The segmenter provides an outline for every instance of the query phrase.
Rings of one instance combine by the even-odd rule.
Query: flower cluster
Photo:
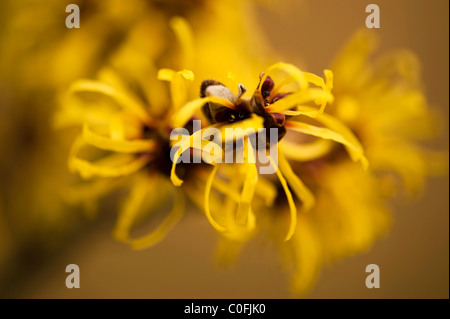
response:
[[[293,291],[302,293],[311,289],[323,265],[367,249],[390,228],[391,220],[389,201],[403,186],[413,194],[421,190],[428,175],[445,173],[446,154],[423,149],[419,142],[425,137],[432,137],[435,124],[421,86],[419,64],[413,53],[401,51],[371,61],[375,40],[368,32],[358,32],[322,76],[302,70],[291,63],[280,62],[252,22],[245,1],[210,2],[198,1],[171,2],[132,0],[126,3],[116,0],[95,2],[79,1],[85,15],[83,27],[75,32],[60,30],[42,43],[43,34],[56,25],[59,6],[55,0],[43,7],[40,16],[48,24],[35,29],[28,42],[19,43],[16,36],[33,29],[26,16],[19,15],[7,28],[17,28],[15,37],[2,32],[0,89],[14,87],[21,104],[35,106],[36,120],[27,107],[22,110],[31,124],[53,122],[52,131],[30,125],[35,141],[26,144],[33,156],[23,156],[24,175],[8,188],[22,188],[21,180],[29,178],[33,191],[29,201],[8,200],[23,208],[9,210],[28,211],[28,205],[56,225],[71,225],[61,203],[80,204],[94,214],[105,197],[119,210],[112,236],[135,249],[149,248],[163,240],[186,213],[201,212],[218,235],[217,258],[221,264],[230,264],[237,258],[242,247],[257,235],[273,243],[279,250],[281,264],[290,275]],[[12,165],[22,153],[13,151],[1,159],[3,167]],[[25,133],[11,125],[0,128],[12,136]],[[0,230],[7,235],[2,209],[4,197],[0,198]],[[52,102],[30,101],[35,91]],[[8,139],[0,139],[0,150],[9,148]],[[55,164],[69,153],[63,168]],[[11,1],[10,10],[20,11],[21,5],[14,6]],[[136,228],[149,223],[146,233]],[[28,56],[18,64],[15,59],[23,55]],[[20,150],[25,148],[13,141],[13,146]]]
[[[391,225],[387,201],[390,190],[385,180],[397,173],[407,179],[412,176],[407,167],[396,165],[398,147],[412,151],[411,158],[424,158],[422,153],[411,150],[412,141],[403,131],[393,135],[392,127],[404,126],[404,122],[426,114],[422,91],[408,79],[417,77],[413,59],[408,55],[394,56],[385,63],[397,65],[398,74],[388,66],[377,68],[388,72],[371,73],[365,64],[372,39],[365,33],[359,33],[337,60],[332,69],[324,71],[324,77],[300,70],[292,64],[277,62],[262,72],[249,61],[247,70],[254,70],[255,89],[251,95],[247,93],[247,82],[240,83],[233,69],[218,78],[209,77],[197,80],[193,70],[163,68],[148,74],[148,80],[142,75],[127,82],[111,69],[105,67],[96,80],[81,80],[72,84],[64,99],[63,110],[57,117],[58,122],[82,124],[82,132],[73,145],[68,166],[84,179],[92,181],[83,199],[106,194],[116,187],[125,186],[130,189],[121,209],[114,232],[115,237],[137,249],[151,246],[163,239],[180,219],[188,199],[200,208],[213,228],[220,234],[218,257],[221,262],[230,263],[236,258],[241,247],[257,234],[264,233],[279,246],[281,260],[291,274],[294,292],[305,292],[311,288],[323,264],[344,256],[367,249]],[[130,235],[132,228],[159,207],[167,211],[157,227],[148,234],[135,239]],[[191,55],[194,48],[190,27],[184,19],[176,18],[172,23],[181,47]],[[416,169],[424,165],[418,160],[411,167],[417,175],[414,180],[422,180],[427,173]],[[189,133],[176,141],[170,134],[180,129]],[[271,129],[275,129],[275,143],[268,143]],[[272,168],[272,174],[259,174],[264,166]],[[187,163],[180,160],[186,155],[194,160]],[[230,156],[234,159],[231,163],[223,160]],[[385,145],[385,152],[376,151]],[[235,133],[230,136],[225,133],[230,130]],[[384,110],[393,116],[382,115]],[[238,160],[240,150],[244,156]]]

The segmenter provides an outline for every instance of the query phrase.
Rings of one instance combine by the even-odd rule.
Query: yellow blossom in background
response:
[[[424,187],[426,176],[431,175],[441,175],[446,173],[446,162],[447,152],[428,151],[422,143],[437,136],[439,130],[436,111],[428,103],[424,93],[420,69],[420,64],[413,52],[402,50],[387,52],[373,61],[369,60],[375,48],[378,39],[370,33],[361,30],[352,39],[335,61],[333,67],[336,72],[334,93],[336,98],[335,104],[329,110],[350,126],[361,139],[372,167],[373,171],[385,178],[386,187],[392,183],[393,172],[400,177],[404,185],[410,193],[417,193]],[[394,191],[387,188],[385,192]]]
[[[69,168],[74,172],[79,173],[84,180],[95,180],[89,184],[81,184],[66,195],[73,201],[96,201],[103,195],[110,193],[116,188],[126,185],[130,188],[128,197],[121,210],[115,230],[115,236],[120,240],[131,244],[136,248],[150,246],[161,240],[181,217],[184,210],[183,196],[176,190],[172,190],[164,175],[168,157],[167,153],[169,141],[168,134],[169,130],[167,116],[171,115],[170,108],[171,104],[169,100],[159,106],[165,109],[163,117],[152,114],[151,110],[112,70],[105,70],[100,73],[98,81],[88,80],[80,80],[72,84],[63,111],[56,119],[60,122],[81,122],[83,128],[81,134],[73,144],[69,158]],[[157,229],[144,237],[131,240],[130,231],[136,220],[160,207],[170,197],[174,206]],[[98,97],[94,102],[82,101],[76,95],[93,94]],[[83,151],[86,147],[85,156],[100,157],[96,159],[86,159],[82,157]]]
[[[405,51],[388,54],[372,63],[368,61],[375,38],[365,32],[359,32],[344,49],[332,66],[335,75],[333,94],[336,100],[326,109],[351,128],[362,144],[370,164],[369,172],[365,172],[342,156],[342,150],[335,145],[325,156],[308,163],[294,165],[304,177],[306,185],[315,190],[316,205],[308,214],[300,213],[295,234],[290,242],[284,243],[279,241],[282,226],[272,227],[277,223],[283,225],[283,219],[272,214],[266,224],[280,250],[281,260],[291,277],[291,287],[294,292],[305,294],[311,290],[323,266],[345,257],[368,250],[390,227],[392,216],[389,200],[399,193],[395,185],[395,177],[399,176],[408,190],[414,193],[423,188],[427,177],[431,174],[446,174],[447,152],[426,150],[419,143],[431,138],[436,133],[435,118],[420,86],[420,77],[418,61],[411,52]],[[284,203],[281,209],[287,211]]]
[[[381,235],[385,234],[391,223],[391,218],[385,198],[380,191],[376,178],[347,160],[342,160],[328,164],[320,161],[302,169],[307,175],[311,174],[308,179],[309,183],[316,191],[316,205],[308,214],[300,214],[295,234],[291,241],[287,243],[281,243],[278,239],[281,231],[280,226],[274,227],[277,223],[283,223],[279,216],[270,216],[267,222],[274,241],[278,245],[282,264],[290,276],[290,287],[294,293],[304,295],[312,289],[321,272],[323,266],[335,262],[341,258],[367,251]],[[281,204],[279,208],[282,211],[288,209]]]

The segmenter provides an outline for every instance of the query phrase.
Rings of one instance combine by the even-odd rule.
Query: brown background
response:
[[[234,268],[228,271],[217,269],[213,264],[214,235],[205,218],[190,215],[186,217],[163,243],[149,250],[135,252],[113,240],[110,235],[112,220],[100,221],[95,230],[84,234],[62,253],[47,261],[42,268],[30,273],[26,283],[16,287],[17,296],[31,298],[200,298],[293,298],[289,292],[287,279],[280,269],[274,249],[255,241],[249,245]],[[381,49],[408,48],[417,53],[422,63],[425,87],[430,103],[440,108],[445,118],[445,136],[431,144],[448,150],[448,60],[449,56],[448,37],[448,0],[371,1],[351,0],[322,0],[318,1],[298,1],[293,4],[280,4],[274,12],[262,7],[258,9],[258,20],[273,46],[283,53],[285,60],[306,65],[311,72],[319,72],[328,65],[338,50],[356,29],[364,26],[366,15],[365,8],[368,3],[377,3],[381,11],[381,29],[375,30],[382,38]],[[430,178],[428,188],[415,203],[395,203],[396,209],[392,231],[369,251],[341,261],[324,269],[316,287],[305,297],[314,298],[449,298],[449,250],[448,177]],[[81,271],[81,289],[68,290],[65,286],[65,266],[71,263],[79,264]],[[381,272],[381,288],[369,290],[365,286],[365,266],[372,263],[379,264]]]

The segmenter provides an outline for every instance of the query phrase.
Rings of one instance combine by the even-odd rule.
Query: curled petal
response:
[[[289,158],[300,162],[304,162],[314,160],[319,158],[327,154],[333,148],[333,144],[330,140],[318,139],[312,142],[299,144],[286,139],[280,140],[280,144],[283,148],[283,152],[285,156]]]
[[[153,120],[147,111],[145,106],[136,98],[131,95],[127,94],[116,88],[112,86],[102,82],[89,80],[80,80],[73,83],[70,87],[68,93],[71,94],[83,92],[92,92],[102,94],[106,96],[110,97],[120,105],[123,109],[128,111],[133,114],[138,118],[144,123],[150,126],[154,126]]]
[[[205,214],[208,220],[213,227],[220,232],[224,232],[228,229],[218,224],[213,218],[210,211],[210,203],[209,201],[210,193],[213,181],[215,177],[218,167],[219,166],[215,166],[212,170],[208,179],[206,183],[205,190],[204,204],[204,208]]]
[[[289,95],[283,98],[278,100],[266,108],[266,112],[277,113],[282,112],[310,102],[314,102],[317,104],[331,102],[333,100],[333,96],[328,92],[321,89],[315,88],[311,88],[311,89],[300,91]],[[317,103],[316,102],[321,102]]]
[[[317,86],[321,87],[323,91],[326,95],[331,96],[331,91],[333,84],[333,74],[331,70],[325,70],[324,73],[326,78],[326,82],[320,77],[312,73],[306,72],[304,72],[305,79],[309,82],[312,83]],[[320,112],[323,112],[325,108],[327,103],[333,101],[328,100],[325,98],[318,98],[317,96],[315,101],[317,104],[321,104]]]
[[[181,48],[181,54],[179,55],[182,59],[182,67],[192,67],[194,62],[194,48],[193,33],[191,27],[188,22],[183,18],[178,16],[174,17],[170,20],[170,26],[174,32],[179,43]]]
[[[277,189],[273,183],[268,180],[264,178],[259,178],[256,186],[255,193],[257,195],[265,200],[265,204],[270,207],[271,206],[272,206],[277,195]]]
[[[187,100],[187,89],[186,80],[190,81],[194,81],[194,75],[192,71],[188,70],[184,70],[176,72],[170,69],[160,69],[158,73],[158,79],[168,81],[170,82],[171,94],[172,102],[174,110],[178,110]]]
[[[335,118],[324,113],[319,113],[313,118],[327,127],[321,127],[291,120],[286,123],[286,127],[295,131],[325,139],[332,140],[342,144],[345,146],[353,161],[360,161],[365,170],[368,168],[368,161],[364,155],[364,151],[362,146],[358,140],[354,135],[349,128],[348,128],[341,122]]]
[[[74,172],[78,172],[82,178],[87,179],[97,176],[104,177],[117,177],[131,174],[137,171],[146,165],[152,160],[152,156],[148,155],[149,154],[138,156],[127,154],[115,154],[92,163],[86,160],[80,159],[77,155],[79,151],[86,143],[80,135],[75,141],[70,151],[68,163],[69,169]]]
[[[251,212],[251,203],[254,196],[256,185],[258,180],[258,176],[257,169],[255,163],[255,159],[252,146],[247,137],[244,138],[245,169],[245,173],[244,184],[242,190],[237,212],[236,215],[236,220],[238,224],[247,224],[249,220],[249,215]]]
[[[174,154],[172,161],[172,166],[170,178],[172,182],[175,186],[181,186],[183,182],[176,174],[176,167],[178,160],[183,153],[184,152],[191,148],[196,149],[202,152],[202,157],[207,163],[214,164],[222,159],[222,154],[217,154],[211,155],[210,153],[202,151],[205,146],[212,142],[208,140],[201,140],[204,131],[211,128],[209,127],[202,129],[197,131],[188,137],[186,136],[182,142],[180,147]],[[200,140],[200,144],[195,141]]]
[[[116,166],[111,166],[96,162],[97,163],[92,163],[88,161],[75,157],[70,159],[70,166],[71,170],[79,173],[83,179],[87,179],[91,178],[95,176],[104,177],[117,177],[131,174],[138,171],[150,162],[152,158],[151,156],[144,155],[137,157],[127,156],[129,161],[127,163]],[[106,159],[116,160],[115,155],[114,155]],[[105,158],[101,161],[104,162]]]
[[[278,155],[279,164],[279,168],[282,174],[286,177],[287,181],[292,188],[298,198],[302,201],[303,205],[303,209],[305,212],[310,210],[315,204],[315,199],[312,193],[304,184],[300,179],[293,171],[287,160],[284,156],[281,149]]]
[[[124,242],[129,243],[133,249],[142,249],[150,247],[156,244],[166,237],[169,232],[180,219],[183,215],[185,203],[184,197],[179,191],[171,192],[173,195],[173,207],[167,216],[155,230],[144,236],[134,239],[130,238],[130,231],[137,218],[143,211],[147,207],[161,203],[161,197],[157,196],[152,196],[156,187],[161,187],[161,179],[155,177],[152,179],[146,178],[140,178],[134,185],[128,198],[119,215],[114,231],[114,235],[117,240]],[[152,203],[143,204],[148,198]]]
[[[279,168],[275,163],[273,159],[269,156],[269,160],[276,170],[276,173],[279,180],[285,192],[288,202],[290,210],[290,223],[288,231],[286,236],[284,240],[287,241],[291,239],[295,232],[295,230],[297,222],[297,210],[291,193],[285,179],[282,174]]]
[[[278,62],[267,69],[265,76],[262,80],[262,83],[264,83],[265,78],[273,73],[280,72],[286,74],[281,80],[277,82],[271,92],[270,97],[273,98],[281,89],[284,85],[289,84],[289,81],[293,81],[298,85],[300,89],[305,89],[308,87],[308,83],[305,78],[303,72],[293,65],[288,63]]]
[[[100,135],[92,131],[88,126],[89,125],[84,125],[82,135],[85,142],[100,149],[118,152],[129,153],[135,153],[155,151],[159,144],[154,140],[122,140],[114,139]]]

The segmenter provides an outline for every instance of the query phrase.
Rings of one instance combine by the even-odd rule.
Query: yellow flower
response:
[[[131,243],[136,249],[156,243],[156,241],[131,240],[128,233],[135,220],[143,219],[137,214],[153,203],[142,203],[144,191],[158,188],[154,177],[133,177],[148,174],[154,165],[165,166],[169,160],[169,142],[170,126],[168,122],[174,111],[181,107],[193,92],[198,93],[198,87],[191,91],[187,90],[185,80],[194,81],[193,73],[187,70],[177,72],[173,71],[174,66],[180,68],[193,67],[201,73],[208,69],[212,60],[231,61],[246,55],[236,53],[247,51],[235,44],[233,39],[244,34],[239,27],[242,12],[234,10],[231,5],[211,4],[207,13],[200,11],[193,11],[186,16],[195,23],[197,16],[202,16],[202,23],[208,24],[208,28],[194,25],[197,29],[195,34],[186,19],[179,17],[171,18],[168,23],[177,41],[168,45],[168,36],[164,36],[163,20],[154,21],[156,25],[144,21],[133,25],[124,41],[109,58],[109,64],[120,76],[105,67],[100,73],[98,81],[81,80],[73,83],[69,91],[70,99],[62,98],[63,111],[55,115],[55,125],[59,127],[83,125],[83,133],[73,145],[69,162],[71,170],[77,172],[85,179],[104,177],[110,180],[100,180],[90,186],[80,184],[79,189],[72,189],[65,191],[67,201],[72,202],[84,201],[87,207],[92,207],[94,199],[128,183],[133,184],[130,180],[136,178],[138,181],[131,191],[127,203],[122,210],[115,233],[116,238]],[[117,153],[106,159],[95,160],[81,155],[86,145],[99,149]],[[234,53],[232,57],[226,56],[226,52],[211,50],[210,44],[218,40],[217,35],[219,31],[227,35],[221,42],[224,47],[229,40]],[[226,15],[234,27],[225,28],[216,21]],[[162,94],[165,88],[161,80],[170,82],[171,101]],[[158,27],[162,38],[152,41],[142,41],[143,38],[152,38]],[[157,141],[145,140],[144,135],[158,135]],[[74,95],[86,95],[82,101],[74,100]],[[165,167],[157,167],[156,172],[164,171]],[[162,232],[158,232],[159,240],[168,228]],[[210,74],[220,74],[214,68]],[[186,174],[195,175],[188,168]],[[181,194],[178,189],[173,193]],[[164,67],[156,73],[158,67]],[[251,47],[247,42],[244,47]]]
[[[300,171],[308,186],[315,190],[316,205],[308,214],[300,213],[295,234],[290,242],[284,243],[279,240],[285,214],[269,214],[265,226],[272,234],[279,247],[282,261],[291,277],[291,289],[297,293],[306,293],[311,290],[323,266],[343,257],[368,250],[380,236],[389,229],[391,222],[391,212],[388,199],[397,193],[392,191],[392,176],[400,175],[409,191],[415,192],[423,186],[426,176],[432,172],[443,174],[447,161],[445,152],[424,152],[418,142],[433,135],[433,121],[425,97],[419,85],[418,62],[410,52],[403,51],[388,55],[372,63],[367,63],[374,39],[367,33],[358,33],[337,59],[333,67],[334,75],[334,102],[326,109],[351,128],[362,144],[371,165],[366,173],[342,156],[342,150],[335,145],[327,155],[301,166],[297,164],[293,167]],[[286,204],[281,204],[280,210],[287,211]]]
[[[98,26],[102,32],[109,33],[98,25],[106,17],[116,22],[124,32],[118,44],[108,54],[108,58],[101,66],[107,65],[100,72],[98,81],[76,81],[69,91],[70,99],[62,98],[63,111],[55,115],[54,122],[56,127],[79,125],[83,127],[82,135],[73,146],[69,163],[71,170],[79,173],[83,178],[92,179],[102,176],[110,180],[100,180],[90,186],[83,184],[65,191],[64,197],[70,202],[82,202],[92,210],[96,198],[110,193],[113,189],[131,182],[132,176],[146,174],[156,161],[163,167],[169,159],[169,139],[170,127],[168,122],[173,112],[183,105],[189,97],[198,92],[198,86],[193,85],[186,89],[185,80],[194,81],[193,74],[185,68],[193,68],[200,74],[209,73],[212,77],[221,74],[224,61],[234,65],[240,64],[239,75],[246,72],[244,61],[248,61],[253,52],[258,52],[259,45],[242,39],[247,32],[243,26],[250,18],[243,19],[245,4],[239,1],[203,3],[194,10],[184,12],[185,18],[177,16],[167,19],[170,15],[180,11],[180,7],[167,4],[163,5],[166,15],[162,14],[150,3],[136,0],[136,5],[124,5],[101,7],[101,15],[89,25]],[[124,241],[131,241],[127,233],[137,213],[138,199],[131,200],[142,196],[146,178],[136,178],[141,184],[134,186],[127,203],[135,209],[123,208],[119,222],[123,231],[115,231],[115,236]],[[97,155],[93,148],[122,154],[113,154],[111,159],[102,159],[97,163],[92,156]],[[81,29],[80,41],[86,41],[92,33],[92,26]],[[146,135],[155,133],[164,141],[156,141],[153,146],[142,134]],[[170,81],[171,101],[163,93],[165,86],[162,81]],[[156,184],[148,179],[146,189],[156,188]],[[86,97],[77,102],[73,95]],[[91,147],[89,157],[83,157],[82,152],[88,152]],[[132,10],[129,15],[123,15],[123,10]],[[227,21],[228,27],[224,28],[223,20]],[[257,42],[257,35],[253,33],[253,39]],[[172,69],[185,69],[179,73]],[[86,61],[86,57],[81,56],[80,61]],[[191,174],[191,169],[187,169],[185,174]],[[134,247],[141,246],[132,241]],[[117,113],[117,106],[123,108]],[[71,50],[64,48],[63,53]],[[160,166],[157,171],[165,170]]]
[[[252,146],[244,130],[249,128],[254,130],[276,128],[278,131],[276,144],[278,159],[271,157],[270,150],[264,144],[264,149],[286,195],[290,209],[290,221],[285,240],[289,240],[294,234],[297,222],[297,209],[291,192],[291,188],[302,203],[302,209],[308,212],[314,205],[314,195],[294,172],[284,154],[283,139],[287,131],[297,132],[314,137],[311,142],[286,142],[286,156],[299,160],[311,160],[328,152],[330,140],[343,144],[354,161],[361,161],[365,168],[368,164],[360,144],[351,131],[337,119],[323,112],[327,103],[331,102],[332,75],[331,71],[325,70],[326,81],[313,74],[301,71],[291,64],[277,63],[269,68],[260,79],[260,83],[251,99],[244,99],[245,87],[241,84],[236,96],[220,82],[215,80],[204,80],[201,89],[201,97],[188,103],[175,113],[172,119],[172,127],[183,127],[193,117],[203,118],[203,128],[195,132],[181,143],[173,159],[171,179],[176,187],[182,184],[176,173],[177,161],[187,149],[193,148],[204,152],[210,141],[204,135],[212,128],[219,129],[221,138],[218,143],[221,148],[224,143],[242,141],[244,153],[244,164],[221,164],[227,152],[211,155],[210,149],[206,153],[207,162],[214,165],[206,182],[203,208],[207,217],[214,228],[229,237],[243,240],[247,239],[246,232],[252,232],[256,225],[256,217],[252,208],[253,197],[258,184],[258,174]],[[230,200],[236,201],[236,210],[211,212],[209,202],[210,191],[213,186],[217,187],[219,192],[228,195]],[[224,173],[230,184],[236,182],[235,188],[229,187],[233,190],[224,191],[224,187],[217,186],[224,182],[214,183],[216,174],[221,166],[234,166],[236,170],[234,176],[230,178],[230,174]],[[242,129],[239,134],[233,135],[230,139],[226,134],[227,129]],[[239,235],[233,233],[239,228]]]
[[[2,16],[2,27],[0,32],[0,114],[3,120],[0,130],[0,172],[4,178],[1,187],[5,224],[10,234],[9,249],[12,263],[31,249],[35,255],[44,256],[51,250],[60,249],[64,242],[61,238],[71,237],[83,224],[78,207],[69,207],[62,197],[72,197],[65,192],[73,177],[67,170],[66,159],[70,144],[73,139],[72,131],[55,132],[49,124],[58,104],[58,93],[76,79],[93,76],[106,65],[111,66],[124,77],[147,79],[148,74],[156,74],[155,60],[174,63],[180,60],[168,58],[170,52],[178,50],[175,35],[168,22],[174,14],[174,7],[177,14],[191,14],[203,8],[202,2],[191,2],[182,6],[169,6],[145,0],[114,1],[76,1],[81,10],[81,29],[66,29],[64,22],[68,14],[65,10],[66,5],[57,0],[42,1],[30,0],[21,2],[4,0],[0,5]],[[158,90],[165,85],[158,82],[156,76],[144,83],[144,87]],[[152,105],[158,105],[159,95],[149,94],[148,99]],[[134,68],[142,70],[139,75]]]
[[[278,215],[270,214],[264,228],[271,232],[273,241],[277,243],[282,264],[290,276],[290,282],[292,291],[297,294],[304,294],[309,292],[313,287],[324,265],[330,264],[341,258],[368,250],[378,238],[388,230],[391,222],[390,212],[384,196],[381,192],[376,178],[371,174],[345,159],[329,160],[310,164],[318,167],[306,167],[302,169],[309,184],[315,189],[316,201],[316,206],[307,214],[300,213],[295,233],[291,241],[285,243],[279,241],[286,209],[285,204],[280,203]]]
[[[184,210],[184,198],[179,190],[174,190],[165,175],[169,164],[169,120],[173,106],[169,100],[159,106],[159,112],[155,114],[150,107],[125,84],[113,71],[107,69],[101,72],[97,81],[87,80],[80,80],[72,84],[68,93],[69,98],[64,105],[65,110],[59,114],[58,120],[72,122],[80,121],[83,125],[82,133],[73,144],[69,159],[69,166],[72,171],[79,173],[84,180],[97,180],[88,186],[84,185],[71,195],[84,200],[97,198],[103,194],[111,192],[115,188],[125,186],[130,188],[129,195],[121,209],[114,233],[117,239],[129,243],[135,248],[143,248],[153,245],[161,240],[181,217]],[[135,239],[130,238],[130,229],[138,220],[163,204],[169,197],[172,201],[173,208],[158,228],[146,236]],[[192,77],[192,73],[186,71],[173,74],[172,82],[179,80],[177,76],[181,75],[182,80]],[[82,150],[87,149],[83,158]],[[94,102],[87,100],[95,97]]]
[[[194,79],[191,71],[174,72],[169,70],[162,71],[160,79],[170,81],[171,93],[170,97],[163,82],[157,79],[157,68],[155,60],[166,50],[164,38],[158,39],[152,35],[158,27],[163,30],[165,22],[156,15],[151,21],[147,19],[136,23],[127,31],[127,35],[123,42],[110,56],[108,63],[99,71],[97,80],[80,79],[72,83],[67,91],[60,98],[61,110],[54,115],[54,126],[59,129],[76,126],[82,126],[82,133],[76,139],[71,148],[68,165],[71,171],[79,174],[86,182],[64,189],[62,194],[69,203],[81,202],[94,213],[98,200],[120,188],[129,190],[129,194],[122,204],[114,232],[114,236],[119,240],[130,244],[133,248],[140,249],[153,245],[162,240],[181,217],[184,211],[184,197],[179,190],[175,190],[164,175],[169,167],[169,119],[179,103],[184,103],[183,81]],[[168,204],[172,200],[173,206],[158,227],[145,236],[130,236],[131,228],[149,214]],[[190,35],[191,30],[184,19],[177,17],[171,20],[172,31],[177,37]],[[143,43],[142,38],[154,39]],[[151,10],[144,15],[155,13]]]
[[[446,173],[447,152],[429,151],[419,144],[436,136],[438,123],[436,115],[428,104],[422,88],[419,60],[411,51],[401,50],[386,53],[370,63],[368,61],[376,46],[377,40],[372,33],[360,30],[352,39],[335,61],[333,68],[336,72],[334,93],[336,100],[328,110],[348,125],[362,141],[373,170],[383,177],[387,194],[392,192],[392,187],[386,188],[391,184],[394,174],[400,176],[407,190],[412,193],[416,193],[422,189],[427,175]]]

